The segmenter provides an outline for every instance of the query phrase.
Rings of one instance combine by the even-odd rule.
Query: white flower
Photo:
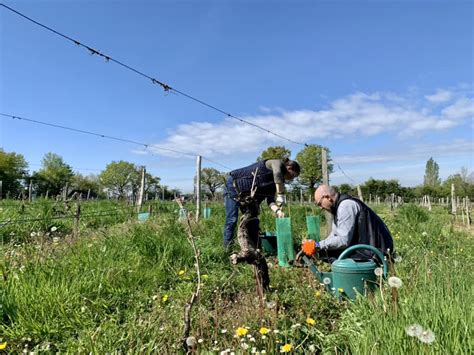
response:
[[[186,345],[191,348],[192,348],[196,346],[196,338],[192,336],[191,336],[186,339]]]
[[[308,348],[308,349],[311,353],[315,353],[316,351],[315,345],[314,344],[310,344]]]
[[[266,354],[266,350],[264,349],[262,349],[261,352],[261,354]]]
[[[323,279],[323,283],[326,285],[332,284],[331,283],[331,279],[328,277],[327,277]]]
[[[422,236],[427,236],[427,232],[425,230],[423,233],[422,231]]]
[[[276,329],[272,331],[276,334],[280,333],[279,332],[279,331],[280,330]]]
[[[296,323],[296,324],[291,325],[291,329],[294,329],[299,327],[302,325],[300,323]]]
[[[408,336],[414,337],[418,337],[423,331],[423,329],[421,325],[417,324],[413,324],[406,327],[405,330]]]
[[[221,329],[221,334],[225,334],[227,331],[227,329]]]
[[[243,342],[245,343],[241,343],[241,347],[245,350],[246,350],[250,347],[247,343]]]
[[[56,226],[52,226],[54,227],[51,227],[51,232],[55,232],[58,228]]]
[[[53,237],[53,243],[58,243],[60,239],[59,237]]]
[[[31,232],[30,236],[33,237],[37,236],[36,235],[36,233],[35,232]]]
[[[427,330],[422,331],[420,335],[418,335],[418,339],[422,342],[428,344],[430,344],[434,342],[435,340],[435,336],[433,332],[427,329]]]
[[[266,335],[262,335],[261,338],[263,340],[264,340],[268,337]]]
[[[257,352],[257,351],[256,347],[252,347],[251,352],[252,354]]]
[[[272,309],[276,307],[276,302],[274,301],[269,301],[271,302],[266,302],[266,306],[268,309]]]
[[[200,343],[200,344],[204,342],[204,341],[201,337],[199,340],[198,338],[198,343]]]
[[[400,278],[393,276],[388,279],[388,283],[390,287],[398,289],[398,288],[402,287],[403,283]]]
[[[252,337],[248,340],[251,342],[255,342],[257,340],[253,337]]]
[[[374,271],[375,275],[379,277],[383,275],[383,269],[379,267],[376,267]]]

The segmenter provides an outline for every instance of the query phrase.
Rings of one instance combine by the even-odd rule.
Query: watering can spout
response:
[[[310,270],[317,278],[320,282],[323,282],[324,276],[324,274],[318,270],[318,269],[311,259],[309,258],[305,255],[304,254],[302,258],[303,260]]]

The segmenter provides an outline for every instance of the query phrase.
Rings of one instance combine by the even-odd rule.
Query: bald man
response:
[[[339,194],[334,188],[327,185],[322,185],[317,188],[314,196],[316,204],[321,208],[329,212],[334,216],[334,220],[331,233],[328,237],[317,244],[316,247],[321,251],[320,256],[332,263],[343,251],[350,246],[358,244],[367,244],[377,248],[385,254],[393,253],[393,239],[387,227],[380,217],[364,203],[358,199],[346,194]],[[353,257],[355,259],[365,260],[370,258],[374,255],[369,251],[362,250],[354,252]]]

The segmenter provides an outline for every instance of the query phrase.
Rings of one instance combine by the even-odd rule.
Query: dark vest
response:
[[[340,194],[335,202],[332,212],[335,217],[336,225],[337,223],[337,210],[341,202],[345,200],[351,200],[356,202],[360,208],[360,212],[357,218],[357,225],[355,229],[353,237],[350,243],[350,246],[358,244],[368,244],[378,249],[387,255],[389,250],[392,255],[394,251],[393,239],[390,232],[385,224],[380,217],[363,202],[349,195]],[[373,253],[366,251],[353,252],[357,258],[371,258]]]
[[[234,170],[230,172],[230,176],[232,177],[237,188],[237,191],[249,195],[254,177],[253,174],[258,168],[255,184],[257,187],[256,197],[259,202],[268,197],[274,197],[276,191],[276,187],[273,175],[273,171],[265,166],[266,160],[263,160],[250,165],[246,167]]]

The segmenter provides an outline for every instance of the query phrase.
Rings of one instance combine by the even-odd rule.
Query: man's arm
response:
[[[283,194],[285,190],[284,189],[284,173],[285,167],[281,160],[277,159],[268,159],[265,164],[268,169],[272,170],[273,174],[274,181],[276,185],[276,190],[277,194]]]
[[[337,226],[333,225],[332,233],[325,239],[320,242],[319,245],[321,249],[331,250],[336,249],[341,249],[347,247],[350,243],[353,237],[357,222],[357,218],[360,208],[356,202],[349,200],[344,200],[339,206],[337,213]]]

